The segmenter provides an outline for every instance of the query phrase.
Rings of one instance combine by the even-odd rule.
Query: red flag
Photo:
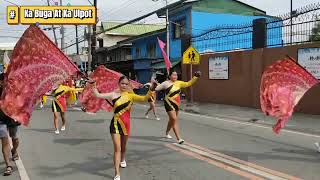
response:
[[[262,76],[260,90],[260,101],[262,110],[266,115],[270,115],[278,119],[277,123],[273,128],[274,132],[278,134],[288,121],[291,116],[293,112],[295,107],[303,96],[312,86],[313,86],[320,82],[308,72],[304,68],[297,64],[294,60],[287,58],[274,63],[265,70]]]
[[[169,73],[169,71],[171,67],[171,63],[169,59],[167,53],[166,55],[165,46],[166,44],[163,42],[158,38],[157,37],[159,45],[159,46],[162,52],[162,54],[164,58],[165,64],[167,71],[168,75]]]
[[[68,58],[37,26],[30,26],[24,33],[16,45],[12,55],[12,59],[5,78],[5,87],[0,100],[0,106],[3,112],[15,120],[20,122],[25,125],[29,124],[29,119],[35,105],[40,98],[42,96],[56,86],[61,83],[70,76],[78,71],[78,69]]]
[[[90,75],[90,78],[96,81],[98,91],[101,93],[108,93],[118,89],[118,80],[123,75],[115,71],[108,69],[101,65]],[[80,102],[81,100],[82,105],[86,110],[86,112],[89,112],[94,113],[102,109],[106,111],[110,111],[112,110],[112,106],[105,100],[100,98],[96,98],[93,94],[92,89],[92,85],[88,84],[85,88],[80,97]],[[130,79],[130,83],[133,88],[137,88],[142,86],[141,84],[135,81],[131,80]]]

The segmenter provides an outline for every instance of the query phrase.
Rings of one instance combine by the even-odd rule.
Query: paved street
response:
[[[176,145],[174,140],[167,140],[163,138],[167,121],[165,113],[162,107],[158,110],[162,121],[157,121],[153,119],[146,119],[142,116],[146,107],[142,105],[135,105],[132,115],[132,135],[129,140],[127,158],[128,167],[120,172],[122,180],[202,180],[225,179],[235,180],[242,179],[319,179],[320,165],[320,155],[313,149],[313,142],[320,140],[320,136],[314,135],[297,133],[293,131],[284,131],[279,135],[275,135],[269,127],[232,121],[226,118],[218,118],[181,112],[180,121],[183,138],[188,142],[183,145]],[[112,113],[101,112],[93,115],[86,114],[76,109],[67,112],[68,125],[67,130],[57,135],[53,134],[51,108],[46,108],[42,110],[36,110],[33,114],[30,126],[21,130],[22,144],[20,148],[21,159],[30,180],[85,180],[90,179],[98,180],[112,179],[114,172],[112,162],[113,148],[108,128]],[[13,176],[5,179],[19,179],[19,172],[15,171]],[[1,169],[5,166],[0,158],[0,165]],[[27,178],[23,175],[22,179]]]

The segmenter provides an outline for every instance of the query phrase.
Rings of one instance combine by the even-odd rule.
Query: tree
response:
[[[309,38],[309,39],[311,42],[320,41],[320,21],[316,21],[318,22],[316,23],[314,28],[312,29],[312,33]]]

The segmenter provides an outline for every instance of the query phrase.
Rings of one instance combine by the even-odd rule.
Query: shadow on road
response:
[[[77,122],[84,123],[98,124],[103,123],[107,120],[104,119],[94,119],[90,120],[76,120]]]
[[[44,133],[48,133],[52,134],[54,132],[53,128],[49,129],[26,129],[24,130],[31,131],[32,131]]]
[[[43,166],[39,167],[40,171],[40,174],[45,177],[52,178],[62,177],[59,179],[65,179],[64,176],[68,176],[74,174],[76,175],[80,173],[85,173],[94,175],[110,179],[113,179],[113,176],[106,174],[105,171],[109,169],[113,169],[113,164],[111,163],[107,163],[106,159],[102,158],[89,158],[88,161],[79,163],[72,162],[72,163],[65,164],[64,166],[56,167],[51,166],[51,167],[47,166]]]
[[[142,140],[153,141],[168,142],[172,142],[172,140],[167,139],[163,137],[157,136],[130,136],[130,139],[135,139]]]
[[[56,143],[70,145],[74,146],[75,145],[79,145],[84,143],[88,143],[98,141],[103,141],[102,144],[103,142],[104,144],[104,139],[81,139],[71,138],[69,139],[56,139],[52,142]]]
[[[304,155],[315,157],[318,154],[319,156],[319,153],[318,153],[314,150],[303,150],[291,149],[275,148],[277,149],[272,149],[272,151],[279,152],[295,154]]]

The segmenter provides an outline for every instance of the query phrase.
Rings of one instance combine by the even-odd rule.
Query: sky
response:
[[[104,21],[115,21],[124,22],[134,18],[139,17],[150,12],[165,6],[165,0],[159,0],[155,2],[153,0],[98,0],[98,16],[99,20]],[[7,25],[6,20],[6,6],[12,5],[6,1],[9,1],[18,5],[47,5],[47,0],[0,0],[0,43],[16,42],[28,26],[16,25]],[[240,0],[240,1],[263,10],[266,11],[268,15],[273,15],[275,16],[284,14],[290,12],[290,0]],[[65,34],[66,38],[65,42],[68,44],[75,42],[75,27],[70,25],[64,27],[66,28]],[[294,9],[314,3],[320,2],[317,0],[293,0],[293,7]],[[65,5],[69,3],[72,5],[90,5],[89,1],[93,2],[93,0],[62,0],[63,4]],[[161,23],[155,15],[141,21],[139,23]],[[82,36],[84,32],[84,26],[79,26],[78,31],[79,35]],[[69,49],[68,49],[67,53],[71,53],[75,52],[75,46]],[[59,2],[60,0],[48,0],[53,5],[57,1]],[[59,42],[61,38],[60,32],[56,31]],[[48,35],[53,39],[53,35],[52,31],[48,32],[47,30]],[[178,1],[176,0],[168,0],[169,4]],[[84,45],[83,42],[80,46]]]

